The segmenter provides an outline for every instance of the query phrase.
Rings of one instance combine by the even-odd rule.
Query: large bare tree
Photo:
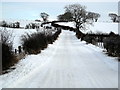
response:
[[[76,28],[79,32],[79,29],[83,27],[82,23],[83,25],[86,21],[86,19],[87,13],[85,9],[86,9],[86,7],[79,4],[70,4],[72,5],[67,5],[65,8],[65,12],[70,12],[71,13],[73,17],[72,17],[75,23]]]
[[[76,29],[76,31],[80,31],[81,28],[85,28],[84,29],[86,28],[86,24],[92,24],[91,21],[91,19],[95,19],[96,22],[97,20],[100,16],[98,13],[94,13],[88,12],[86,11],[86,7],[79,4],[70,4],[72,5],[67,5],[65,8],[65,12],[70,12],[72,15],[72,19],[75,23]]]

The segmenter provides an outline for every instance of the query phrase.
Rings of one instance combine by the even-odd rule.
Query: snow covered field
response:
[[[90,28],[87,32],[91,31],[95,33],[100,33],[98,32],[103,33],[110,33],[111,31],[115,33],[116,34],[118,34],[118,23],[114,23],[104,22],[97,22],[99,23],[94,23],[92,27],[91,25]]]
[[[21,60],[18,64],[15,65],[16,69],[9,73],[4,75],[0,76],[0,81],[2,81],[1,88],[118,88],[118,64],[117,60],[114,59],[116,58],[108,57],[107,55],[103,54],[102,49],[99,48],[90,44],[88,45],[84,43],[86,42],[81,42],[75,37],[75,33],[74,32],[66,31],[63,30],[58,39],[54,44],[48,46],[48,48],[42,51],[40,54],[36,55],[30,55],[26,56],[26,58]]]
[[[87,30],[83,30],[82,32],[87,33],[91,33],[89,32],[96,33],[108,33],[108,35],[111,31],[117,34],[118,34],[118,23],[106,22],[94,22],[93,25],[87,25]],[[60,22],[57,24],[62,25],[73,27],[75,28],[75,26],[73,22]],[[120,33],[119,32],[119,34],[120,34]]]
[[[15,49],[19,48],[17,47],[20,46],[22,42],[21,41],[21,36],[26,34],[26,33],[30,34],[36,32],[38,32],[34,29],[24,29],[10,28],[6,28],[5,30],[9,31],[8,32],[8,33],[12,33],[11,40],[12,38],[13,44],[13,48]],[[4,30],[4,28],[5,27],[0,27],[0,30]]]
[[[5,22],[6,20],[7,24],[11,23],[20,22],[20,27],[22,27],[22,29],[20,28],[8,28],[0,27],[0,32],[2,30],[6,30],[9,32],[7,33],[12,33],[12,38],[11,38],[13,42],[13,49],[17,49],[18,47],[19,46],[20,46],[22,42],[21,41],[21,36],[26,34],[26,33],[30,34],[38,31],[35,30],[37,29],[24,29],[26,25],[30,24],[31,23],[36,23],[40,25],[41,25],[41,22],[37,22],[33,20],[18,20],[6,19]],[[1,23],[3,20],[0,20]],[[41,28],[41,30],[42,30],[42,29]]]

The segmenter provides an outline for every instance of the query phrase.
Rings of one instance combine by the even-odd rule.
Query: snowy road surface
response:
[[[83,42],[81,42],[75,37],[75,33],[68,31],[62,31],[57,41],[52,45],[45,50],[40,54],[38,55],[32,56],[32,58],[27,57],[23,61],[29,62],[32,61],[36,64],[34,68],[31,68],[31,71],[25,75],[22,75],[22,71],[17,72],[17,71],[18,70],[11,72],[8,77],[7,75],[3,76],[3,83],[3,87],[18,88],[118,88],[118,78],[117,61],[112,60],[109,56],[108,58],[105,54],[103,54],[101,49],[96,47],[92,45],[87,45]],[[44,64],[40,65],[41,62],[38,61],[41,60],[41,59],[45,60]],[[13,80],[9,80],[15,78],[18,77],[18,78]],[[24,69],[24,65],[20,68]],[[30,66],[28,66],[26,70],[30,68]],[[42,56],[43,52],[45,54]],[[15,75],[11,77],[10,75]],[[48,54],[49,52],[49,55],[45,55]],[[22,63],[22,61],[21,60],[21,65]],[[38,62],[35,62],[33,61],[37,61]],[[30,59],[28,60],[27,58],[28,58]],[[15,73],[16,71],[16,74],[13,73]]]

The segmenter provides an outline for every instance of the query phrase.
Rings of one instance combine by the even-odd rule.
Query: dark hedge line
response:
[[[98,41],[99,42],[103,43],[104,48],[107,50],[108,55],[118,57],[120,57],[120,36],[116,34],[115,34],[112,32],[108,34],[86,34],[83,38],[83,40],[87,42],[87,43],[91,43],[92,44],[97,45]]]
[[[120,57],[120,36],[113,36],[105,38],[103,42],[104,44],[104,49],[105,47],[107,51],[110,56],[115,56]]]
[[[12,40],[11,42],[12,33],[7,31],[7,30],[3,31],[0,31],[1,35],[1,39],[2,51],[2,72],[3,70],[2,74],[3,73],[5,72],[4,71],[8,69],[16,63],[17,63],[18,59],[17,61],[16,55],[15,57],[13,50],[12,52]]]
[[[12,51],[11,47],[7,44],[3,43],[2,44],[2,69],[3,71],[8,69],[16,63],[17,63],[18,60],[16,58],[13,52]]]
[[[57,38],[60,33],[61,33],[61,30],[57,30],[53,35],[46,35],[42,33],[27,34],[27,35],[22,36],[22,45],[25,52],[25,53],[32,54],[37,54],[41,52],[41,50],[45,49],[46,47],[47,49],[48,44],[52,44]]]

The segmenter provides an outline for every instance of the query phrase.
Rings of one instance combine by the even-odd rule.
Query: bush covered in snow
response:
[[[2,69],[5,70],[6,70],[10,67],[14,65],[17,61],[17,60],[12,50],[12,44],[11,37],[11,33],[5,30],[3,32],[1,29],[1,34],[2,48]]]
[[[53,35],[54,41],[56,40],[58,36],[61,32],[61,29],[57,30]]]

